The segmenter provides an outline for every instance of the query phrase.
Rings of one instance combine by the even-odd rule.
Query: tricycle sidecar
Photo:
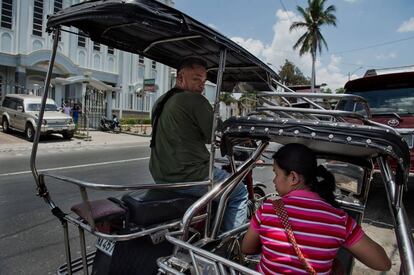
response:
[[[49,87],[60,32],[73,27],[80,30],[92,40],[115,48],[144,56],[173,67],[186,57],[195,56],[203,58],[207,63],[209,81],[216,84],[216,94],[214,106],[215,119],[218,118],[219,96],[221,91],[255,92],[258,105],[254,113],[245,117],[234,117],[226,121],[221,129],[217,129],[217,119],[213,123],[210,153],[210,175],[208,181],[161,184],[104,185],[46,173],[39,173],[36,168],[36,158],[39,136],[37,130],[31,158],[31,166],[38,190],[38,195],[42,197],[62,224],[64,232],[67,264],[59,268],[59,273],[70,274],[81,270],[87,275],[92,264],[94,274],[150,274],[157,272],[156,259],[159,267],[158,272],[170,274],[202,273],[213,274],[254,274],[253,267],[255,260],[240,254],[238,240],[247,228],[247,224],[229,232],[219,232],[227,199],[233,188],[255,167],[262,164],[258,162],[267,152],[268,143],[283,144],[294,142],[305,144],[314,150],[322,161],[336,173],[354,179],[338,188],[337,198],[342,207],[351,213],[358,222],[362,221],[368,194],[373,162],[379,163],[388,193],[388,199],[393,216],[401,260],[401,271],[406,274],[414,274],[412,237],[402,202],[402,185],[407,179],[409,164],[408,147],[399,134],[392,129],[373,122],[357,113],[325,110],[313,102],[310,98],[324,95],[294,93],[280,83],[278,75],[264,63],[229,39],[181,12],[156,1],[144,0],[125,1],[117,0],[86,1],[63,10],[48,18],[48,29],[54,33],[54,45],[45,87]],[[80,203],[73,206],[69,214],[59,208],[48,191],[47,184],[50,178],[79,186]],[[213,185],[212,171],[214,166],[217,146],[219,136],[221,153],[226,157],[232,172],[229,177]],[[206,184],[210,189],[202,198],[171,196],[173,189]],[[68,232],[69,223],[79,229],[82,257],[72,261]],[[93,201],[88,198],[88,190],[115,191],[135,191],[126,194],[119,200],[105,197]],[[85,231],[99,238],[97,252],[86,253]],[[292,107],[287,97],[301,98],[313,107],[306,109]],[[250,151],[248,159],[236,161],[233,154],[238,150]],[[352,257],[345,252],[342,257],[349,275],[352,271]],[[41,123],[49,88],[44,93],[39,119]],[[388,159],[394,159],[398,164],[394,175],[390,168]],[[349,124],[343,117],[358,119],[362,124]],[[256,144],[256,148],[245,148],[245,141]],[[219,203],[213,207],[212,200],[219,197]],[[250,204],[254,209],[261,201],[254,201]],[[361,97],[351,96],[352,100],[363,101]]]

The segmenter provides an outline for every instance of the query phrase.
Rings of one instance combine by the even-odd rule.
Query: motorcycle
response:
[[[113,119],[110,119],[104,116],[101,117],[100,122],[100,129],[103,131],[112,131],[116,133],[120,133],[121,131],[121,127],[118,119],[114,114]]]
[[[304,94],[294,92],[282,84],[278,76],[271,68],[233,41],[179,11],[152,0],[117,1],[113,0],[102,0],[77,4],[62,10],[48,18],[47,27],[54,35],[53,51],[49,66],[31,159],[31,167],[38,193],[61,223],[64,233],[66,264],[59,268],[58,274],[72,274],[78,270],[88,274],[91,267],[93,274],[244,274],[259,274],[253,269],[257,258],[247,257],[240,252],[239,240],[247,229],[248,224],[227,232],[219,232],[229,194],[256,166],[272,164],[260,162],[270,144],[302,143],[313,149],[318,156],[319,161],[328,163],[327,167],[339,174],[345,174],[350,180],[338,185],[337,200],[341,207],[350,213],[361,224],[367,201],[374,161],[378,163],[386,186],[388,202],[393,216],[402,274],[414,274],[414,246],[407,217],[402,203],[403,187],[407,181],[410,161],[408,146],[395,130],[371,121],[359,113],[324,109],[308,99],[317,96],[326,99],[344,96],[357,101],[362,98],[349,95]],[[219,117],[219,96],[221,91],[236,91],[254,92],[257,96],[256,114],[249,116],[233,117],[224,122],[221,133],[216,131],[217,121],[213,122],[213,133],[210,151],[210,172],[215,164],[216,149],[227,159],[231,173],[227,178],[214,184],[212,178],[205,181],[167,184],[148,184],[144,183],[113,185],[87,182],[79,179],[36,170],[36,157],[41,125],[61,29],[64,25],[68,28],[76,27],[95,41],[121,50],[133,52],[173,67],[186,56],[199,56],[208,61],[208,80],[218,85],[214,106],[215,118]],[[72,206],[70,211],[63,211],[52,199],[52,194],[46,186],[51,182],[63,182],[79,186],[80,202]],[[210,186],[209,191],[199,198],[192,197],[174,196],[174,189],[202,185]],[[78,229],[81,243],[81,257],[73,260],[70,246],[69,223]],[[96,200],[90,200],[87,195],[90,190],[130,192],[117,199],[106,196]],[[340,256],[347,274],[352,274],[353,256],[343,250]],[[305,109],[292,107],[287,97],[300,98],[316,107]],[[235,151],[246,144],[256,144],[247,157],[236,160]],[[87,252],[85,241],[86,232],[97,238],[96,250]],[[361,174],[354,178],[346,173],[353,164]],[[361,124],[349,124],[343,117],[351,117],[360,120]],[[265,197],[278,195],[269,193],[253,202],[253,207],[257,207]],[[390,159],[397,160],[397,169],[393,171],[390,164]],[[215,144],[216,134],[221,136],[219,147]],[[274,102],[269,98],[276,96],[279,100]]]

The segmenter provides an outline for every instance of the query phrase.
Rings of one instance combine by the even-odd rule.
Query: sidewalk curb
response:
[[[57,150],[75,150],[81,148],[96,148],[102,146],[117,146],[122,145],[145,144],[149,144],[150,140],[150,136],[146,135],[124,132],[120,133],[126,135],[117,138],[117,134],[113,134],[109,139],[107,135],[106,138],[101,138],[99,132],[100,131],[90,131],[96,134],[89,135],[89,139],[85,136],[74,136],[71,141],[63,142],[40,142],[39,144],[38,151],[54,149]],[[31,151],[33,147],[33,143],[23,142],[25,143],[20,143],[0,144],[0,153],[27,153]],[[137,139],[131,138],[136,135]]]
[[[152,135],[141,134],[130,132],[122,132],[122,133],[130,135],[138,136],[142,137],[146,137],[150,138],[151,136]]]

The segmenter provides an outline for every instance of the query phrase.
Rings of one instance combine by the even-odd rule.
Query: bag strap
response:
[[[313,267],[309,264],[303,255],[298,245],[294,236],[293,231],[290,224],[288,219],[289,219],[286,209],[282,200],[283,199],[273,200],[273,207],[276,213],[279,217],[280,218],[288,237],[289,242],[292,244],[296,254],[308,273],[313,275],[317,274]]]
[[[169,99],[174,95],[184,91],[181,89],[175,88],[171,88],[173,89],[169,90],[159,103],[156,106],[152,115],[152,136],[150,142],[150,148],[151,148],[155,147],[155,143],[157,128],[159,118],[164,108],[164,106]]]

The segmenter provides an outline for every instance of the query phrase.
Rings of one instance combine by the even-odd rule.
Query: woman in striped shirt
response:
[[[391,269],[391,263],[383,248],[367,236],[359,225],[344,211],[338,208],[334,196],[335,183],[333,175],[322,166],[317,166],[317,161],[314,152],[303,144],[288,144],[279,149],[274,155],[274,168],[275,176],[273,181],[287,212],[294,236],[299,248],[308,264],[319,274],[331,274],[333,262],[341,245],[348,250],[359,260],[370,268],[385,271]],[[300,260],[288,239],[287,234],[279,216],[276,214],[271,200],[266,200],[252,219],[248,230],[243,240],[242,251],[247,254],[253,254],[262,253],[260,262],[257,267],[258,271],[264,274],[307,274],[304,262]],[[318,178],[323,178],[319,182]]]

